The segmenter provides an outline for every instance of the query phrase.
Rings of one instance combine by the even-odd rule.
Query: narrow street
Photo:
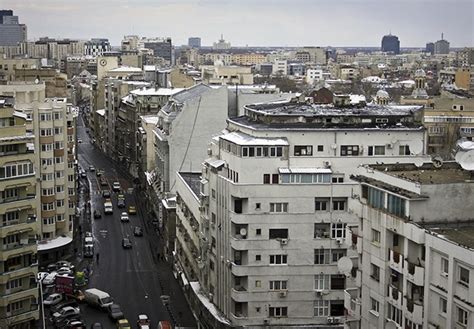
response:
[[[82,141],[78,146],[78,158],[79,164],[87,173],[87,181],[90,187],[91,214],[97,209],[102,213],[101,219],[86,219],[81,228],[83,232],[90,230],[94,238],[94,252],[99,254],[99,259],[95,257],[81,262],[89,265],[91,273],[88,288],[94,287],[109,293],[116,303],[120,305],[125,316],[133,326],[137,319],[139,314],[148,314],[154,329],[160,320],[168,320],[177,325],[193,328],[196,324],[178,283],[174,277],[170,265],[157,257],[158,253],[159,238],[152,225],[146,219],[146,214],[137,204],[132,181],[126,173],[121,172],[117,165],[90,143],[81,115],[78,119],[77,135]],[[112,192],[112,200],[114,207],[114,213],[106,216],[103,211],[103,203],[102,190],[106,189],[112,191],[112,184],[116,181],[120,182],[126,202],[126,208],[117,208],[117,193]],[[113,322],[107,318],[107,314],[88,307],[83,307],[83,317],[88,325],[97,322],[101,322],[105,328],[111,328],[115,326]],[[120,215],[131,205],[137,206],[137,215],[130,215],[130,222],[124,224],[120,220]],[[89,171],[89,166],[93,166],[98,170],[103,170],[109,186],[100,186],[96,172]],[[132,249],[124,249],[121,242],[124,237],[130,238],[132,245]],[[136,225],[143,228],[143,236],[138,237],[133,235],[133,229]],[[162,301],[162,295],[171,297],[169,305],[165,306]],[[78,178],[85,182],[86,178]]]

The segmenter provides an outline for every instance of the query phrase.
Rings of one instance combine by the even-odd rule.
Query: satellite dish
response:
[[[463,169],[471,171],[474,171],[474,150],[470,150],[470,151],[464,153],[460,159],[459,163]]]
[[[240,231],[240,235],[244,237],[247,235],[247,230],[245,228],[241,228]]]
[[[423,142],[421,140],[417,140],[415,141],[409,145],[410,151],[414,154],[416,155],[421,153],[423,150]]]
[[[436,168],[441,168],[443,164],[443,161],[441,157],[437,156],[432,159],[433,166]]]
[[[424,162],[425,161],[421,158],[418,158],[414,159],[414,165],[419,168],[423,166]]]
[[[349,257],[345,256],[343,257],[342,257],[338,260],[337,264],[339,272],[340,272],[346,275],[346,276],[349,275],[353,267],[353,265],[352,261]]]

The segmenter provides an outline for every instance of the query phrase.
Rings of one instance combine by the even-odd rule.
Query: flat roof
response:
[[[372,165],[371,167],[377,170],[385,172],[386,174],[414,182],[427,185],[432,184],[447,184],[469,182],[474,184],[474,180],[471,176],[470,171],[464,170],[460,165],[455,162],[444,162],[439,169],[434,167],[432,163],[426,163],[419,167],[414,164],[390,164]]]
[[[433,228],[429,230],[441,236],[462,246],[470,248],[474,248],[474,226],[469,226],[467,227],[445,228]]]
[[[201,172],[195,173],[179,172],[179,174],[183,179],[192,191],[196,196],[197,197],[199,197],[200,193],[201,179]]]

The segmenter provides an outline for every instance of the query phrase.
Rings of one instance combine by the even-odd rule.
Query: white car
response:
[[[46,306],[52,306],[57,304],[63,300],[62,294],[54,293],[50,295],[43,301],[43,304]]]
[[[53,313],[52,317],[53,319],[53,321],[57,319],[66,317],[72,315],[79,315],[80,313],[80,309],[77,307],[65,306],[67,307],[62,308],[59,312]]]
[[[129,217],[127,212],[122,212],[121,215],[120,220],[123,222],[129,222]]]
[[[67,267],[63,267],[59,269],[58,268],[57,273],[59,275],[73,275],[73,271],[69,268]]]
[[[120,182],[113,182],[112,190],[118,192],[122,189],[121,188]]]
[[[45,285],[51,285],[55,283],[55,279],[58,273],[56,272],[50,272],[42,281],[42,283]]]

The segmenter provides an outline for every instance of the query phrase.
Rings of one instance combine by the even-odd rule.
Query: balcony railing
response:
[[[390,249],[389,252],[389,265],[390,267],[398,272],[403,274],[403,267],[404,259],[403,255],[398,252],[394,250]]]
[[[408,280],[419,286],[424,286],[424,279],[425,271],[423,267],[410,262],[407,260],[405,260],[405,274]]]

